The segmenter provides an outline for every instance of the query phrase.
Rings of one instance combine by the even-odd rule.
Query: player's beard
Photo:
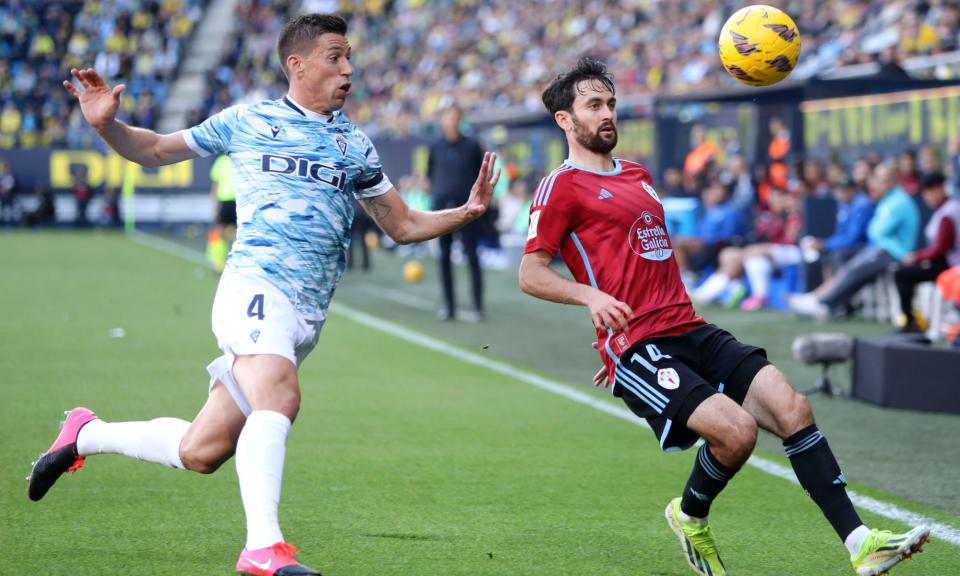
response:
[[[611,123],[601,125],[596,132],[590,132],[588,128],[579,122],[576,117],[571,115],[574,126],[574,132],[575,140],[582,146],[588,150],[595,153],[605,155],[609,154],[616,146],[618,141],[618,133],[615,124]],[[612,135],[604,136],[599,129],[608,125],[612,130]]]

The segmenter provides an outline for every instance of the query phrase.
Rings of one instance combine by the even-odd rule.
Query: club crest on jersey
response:
[[[346,154],[348,144],[346,139],[341,135],[336,136],[336,142],[343,156]]]
[[[679,375],[674,368],[663,368],[658,371],[657,376],[658,384],[665,389],[670,390],[678,389],[680,382]]]
[[[645,211],[633,223],[629,232],[628,241],[630,247],[635,254],[649,260],[658,261],[667,260],[672,254],[672,249],[664,222],[658,217],[649,211]]]
[[[653,187],[649,184],[643,181],[641,183],[642,188],[655,200],[659,203],[661,202],[657,193]]]

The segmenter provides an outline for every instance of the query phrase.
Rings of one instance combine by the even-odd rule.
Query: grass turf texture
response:
[[[331,575],[689,574],[677,542],[661,517],[665,504],[682,489],[694,453],[664,457],[648,431],[501,376],[395,339],[334,315],[325,328],[320,344],[301,372],[305,401],[289,443],[281,516],[286,537],[303,549],[302,559]],[[206,396],[205,364],[217,354],[208,321],[216,278],[196,266],[114,236],[0,234],[0,290],[6,301],[0,320],[0,363],[5,401],[0,409],[0,442],[7,467],[0,483],[0,549],[17,552],[16,573],[91,574],[131,571],[141,574],[229,574],[244,540],[243,520],[232,461],[214,476],[206,477],[114,456],[92,457],[76,476],[62,479],[40,504],[27,501],[24,480],[29,462],[54,439],[59,411],[83,403],[112,421],[172,415],[190,419]],[[842,546],[799,487],[747,467],[714,506],[713,522],[727,566],[733,574],[839,575],[852,573]],[[420,321],[418,330],[458,330],[466,348],[474,337],[493,343],[490,353],[523,353],[512,324],[491,307],[491,321],[476,328]],[[898,569],[896,574],[954,574],[958,548],[935,540],[921,558]],[[538,362],[566,363],[581,352],[566,348],[555,345],[524,363],[547,373]],[[358,274],[347,281],[337,298],[367,300],[374,312],[379,306],[357,289],[375,279]],[[583,340],[583,326],[548,326],[540,332],[563,329],[568,339]],[[565,378],[577,382],[594,367],[592,362]],[[494,330],[499,321],[505,324],[494,342],[477,331]],[[869,524],[905,528],[867,514]],[[125,338],[110,338],[114,327],[124,327]],[[937,517],[958,524],[956,516],[941,512]],[[956,458],[944,465],[956,471]]]

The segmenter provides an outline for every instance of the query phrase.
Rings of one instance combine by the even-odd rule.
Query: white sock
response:
[[[690,516],[685,513],[681,510],[679,510],[679,515],[681,519],[685,522],[692,523],[698,526],[702,526],[707,524],[707,517],[699,518]]]
[[[77,438],[77,450],[79,455],[84,456],[104,453],[125,455],[139,460],[153,462],[184,470],[179,454],[180,443],[190,426],[190,422],[175,418],[158,418],[151,421],[108,423],[98,419],[91,421],[82,427]]]
[[[703,302],[713,302],[717,300],[727,287],[730,282],[730,278],[727,275],[717,272],[710,275],[699,287],[694,290],[694,299]]]
[[[860,525],[845,539],[844,543],[850,554],[852,556],[859,552],[862,544],[870,531],[865,525]]]
[[[746,274],[751,286],[751,295],[760,298],[766,298],[769,290],[769,282],[773,269],[772,263],[766,257],[760,256],[756,256],[745,259],[744,267]]]
[[[235,457],[241,495],[246,515],[247,531],[246,550],[263,549],[284,540],[277,520],[285,452],[285,445],[291,422],[286,416],[278,412],[266,410],[256,410],[249,415],[239,437]]]

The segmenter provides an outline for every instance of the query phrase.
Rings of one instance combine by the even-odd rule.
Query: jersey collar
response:
[[[614,176],[619,174],[622,170],[622,163],[617,159],[613,158],[614,168],[609,171],[601,171],[593,170],[577,164],[568,159],[564,160],[564,164],[583,171],[603,176]]]
[[[288,94],[283,99],[284,103],[288,106],[309,119],[328,123],[332,122],[337,112],[329,115],[326,115],[315,112],[299,104]]]

